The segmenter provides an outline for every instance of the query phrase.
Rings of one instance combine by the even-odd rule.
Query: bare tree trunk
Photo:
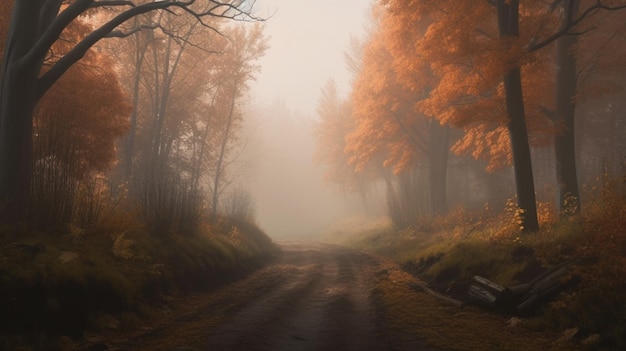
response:
[[[132,93],[133,97],[132,102],[132,112],[130,120],[130,128],[128,134],[124,140],[123,160],[124,170],[123,174],[124,180],[129,180],[133,172],[133,161],[135,150],[135,142],[136,136],[140,88],[141,74],[141,70],[147,50],[151,40],[147,40],[142,43],[140,37],[140,33],[136,33],[134,38],[135,40],[135,70]],[[137,17],[135,17],[135,26],[139,27],[139,22]]]
[[[556,119],[564,128],[563,132],[555,138],[555,148],[557,180],[559,188],[559,203],[561,215],[574,215],[580,212],[580,199],[576,163],[575,140],[575,103],[574,99],[576,94],[576,44],[577,40],[576,35],[565,34],[556,40],[556,115]],[[563,2],[563,21],[567,21],[570,16],[576,15],[579,7],[579,0],[568,0]]]
[[[230,139],[230,134],[234,120],[234,111],[237,92],[236,86],[233,90],[233,94],[231,98],[228,115],[227,123],[223,138],[221,142],[220,149],[216,166],[216,172],[213,184],[212,199],[212,218],[216,220],[218,210],[219,196],[222,191],[222,182],[224,174],[226,152],[226,148]]]
[[[527,232],[537,231],[539,227],[537,217],[536,203],[530,151],[525,115],[522,88],[520,66],[510,69],[504,76],[504,85],[506,96],[506,105],[509,118],[508,128],[511,141],[518,206],[522,210],[522,231]],[[519,35],[519,0],[498,0],[497,5],[499,33],[501,37],[515,37]]]
[[[150,162],[151,168],[159,169],[160,159],[162,148],[161,142],[163,125],[165,121],[166,114],[170,91],[171,82],[176,70],[176,62],[170,72],[170,60],[169,58],[172,50],[172,38],[168,37],[166,49],[163,62],[164,63],[162,85],[160,90],[160,94],[155,97],[157,101],[157,108],[155,112],[155,123],[153,126],[153,132],[150,156]],[[154,66],[155,72],[158,72],[158,66]]]
[[[166,50],[164,54],[164,62],[162,84],[159,95],[157,95],[158,105],[155,118],[156,123],[154,129],[152,142],[151,163],[152,167],[160,168],[168,155],[162,138],[163,128],[165,122],[171,89],[171,85],[175,76],[183,54],[187,45],[187,40],[193,32],[195,24],[190,27],[190,28],[184,37],[182,43],[179,44],[179,48],[173,60],[169,58],[172,54],[172,44],[176,41],[170,36],[168,36]],[[158,71],[158,66],[155,66],[155,71]]]
[[[191,189],[195,192],[197,192],[199,188],[200,180],[202,172],[202,167],[204,159],[207,153],[207,143],[209,136],[212,118],[211,114],[209,113],[206,119],[204,128],[201,132],[200,140],[197,142],[198,146],[198,150],[196,150],[196,144],[194,144],[194,150],[192,160],[191,185]],[[210,106],[214,106],[218,96],[219,84],[212,97]]]

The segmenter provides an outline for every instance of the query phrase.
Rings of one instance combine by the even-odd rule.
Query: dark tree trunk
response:
[[[576,57],[575,48],[577,39],[575,35],[564,34],[556,42],[556,114],[556,120],[563,128],[562,133],[555,138],[556,171],[559,190],[559,198],[560,214],[565,215],[574,215],[580,212],[580,200],[576,164],[575,141],[575,110],[576,78]],[[575,15],[578,10],[579,0],[568,0],[563,2],[563,21],[567,21],[568,17]]]
[[[32,117],[35,103],[34,88],[35,79],[29,79],[30,72],[17,64],[5,63],[2,83],[0,121],[0,196],[5,207],[2,212],[10,220],[21,218],[25,212],[29,191],[31,176],[32,129]]]
[[[506,73],[504,78],[506,95],[507,109],[510,118],[508,126],[511,142],[511,146],[513,155],[515,182],[519,208],[523,211],[522,230],[526,232],[537,231],[539,228],[537,216],[534,183],[529,143],[525,119],[521,81],[520,68],[515,68]]]
[[[504,85],[506,97],[506,105],[509,118],[508,128],[511,141],[518,206],[522,210],[522,231],[527,232],[537,231],[539,227],[537,218],[536,203],[530,151],[525,115],[521,79],[520,66],[510,69],[504,76]],[[519,0],[500,0],[497,2],[498,22],[500,37],[515,37],[519,35]]]
[[[441,126],[437,120],[431,118],[430,125],[430,139],[429,162],[429,193],[431,212],[434,216],[447,213],[447,200],[446,202],[447,193],[446,189],[447,177],[449,141],[449,127]]]
[[[44,0],[34,0],[30,1],[16,1],[14,6],[11,23],[8,34],[2,67],[0,89],[0,201],[2,221],[12,223],[18,223],[23,220],[25,215],[31,179],[32,156],[32,121],[34,108],[37,100],[37,86],[38,74],[42,65],[44,57],[27,57],[40,35],[40,26],[48,24],[43,23],[40,12],[43,6]],[[15,20],[20,18],[33,20]]]

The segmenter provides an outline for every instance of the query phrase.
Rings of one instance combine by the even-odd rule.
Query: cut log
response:
[[[474,276],[471,284],[468,289],[468,297],[469,301],[479,305],[510,311],[521,313],[527,312],[541,300],[561,288],[565,282],[565,278],[571,263],[565,263],[550,269],[535,278],[529,283],[516,285],[509,287],[505,287],[481,276]]]

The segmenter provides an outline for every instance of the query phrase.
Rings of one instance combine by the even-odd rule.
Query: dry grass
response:
[[[517,226],[519,214],[511,203],[503,215],[494,216],[486,211],[479,213],[468,213],[461,208],[454,209],[448,217],[434,219],[429,232],[420,232],[410,229],[395,231],[386,225],[370,228],[364,233],[344,234],[340,242],[384,256],[400,264],[407,271],[426,280],[436,289],[462,299],[473,276],[480,275],[506,286],[522,282],[527,282],[543,269],[565,262],[576,262],[568,276],[569,285],[549,303],[543,305],[530,316],[523,316],[523,327],[515,329],[514,334],[521,335],[520,344],[506,326],[502,315],[494,315],[473,309],[456,310],[423,302],[408,290],[390,289],[389,285],[407,278],[393,277],[381,281],[379,297],[387,307],[392,320],[408,321],[405,328],[410,333],[422,336],[432,344],[441,347],[463,350],[478,349],[542,350],[551,347],[570,349],[580,347],[591,337],[599,340],[583,347],[587,349],[626,349],[626,299],[623,294],[626,289],[626,218],[626,184],[623,179],[603,179],[603,185],[590,189],[581,215],[556,221],[553,207],[548,204],[539,204],[542,228],[538,233],[520,234]],[[577,331],[570,343],[556,343],[553,334],[559,334],[569,329]],[[416,315],[425,315],[434,322],[429,325],[412,325]],[[540,335],[548,335],[548,344],[543,343]]]

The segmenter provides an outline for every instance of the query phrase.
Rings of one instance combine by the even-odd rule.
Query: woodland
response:
[[[505,286],[527,283],[547,268],[573,263],[572,271],[560,281],[565,286],[548,305],[538,307],[529,318],[539,330],[573,331],[581,345],[567,347],[622,349],[626,341],[626,320],[623,307],[624,239],[626,126],[624,122],[624,79],[626,72],[626,4],[622,1],[454,1],[382,0],[375,3],[366,37],[354,38],[344,57],[353,77],[350,93],[345,98],[331,79],[322,90],[315,129],[318,163],[326,167],[326,180],[340,191],[359,194],[366,206],[373,204],[377,188],[383,190],[388,221],[371,225],[355,222],[330,232],[329,240],[376,252],[401,264],[405,269],[426,280],[440,292],[465,301],[474,275],[485,276]]]
[[[244,103],[249,84],[259,69],[255,62],[268,49],[261,22],[248,13],[246,2],[182,1],[85,1],[43,0],[39,1],[3,1],[0,5],[0,32],[2,55],[0,114],[0,316],[0,349],[10,349],[24,340],[36,349],[48,349],[48,334],[77,336],[115,314],[116,324],[131,325],[169,294],[209,289],[250,271],[275,253],[276,247],[254,223],[254,203],[248,191],[236,186],[237,155],[243,142],[239,138],[244,116]]]
[[[468,2],[464,4],[430,4],[420,1],[384,1],[377,3],[368,37],[362,40],[356,39],[346,55],[346,61],[354,75],[351,96],[343,101],[331,80],[324,89],[319,104],[319,119],[316,132],[318,141],[318,162],[328,166],[327,180],[342,190],[366,193],[368,184],[383,181],[387,190],[389,205],[398,211],[393,223],[399,226],[416,224],[418,218],[444,214],[458,203],[475,208],[488,203],[500,210],[508,198],[514,194],[520,211],[521,231],[538,231],[537,201],[552,201],[559,215],[576,215],[581,209],[580,184],[589,184],[604,171],[619,175],[622,171],[624,144],[621,100],[623,96],[621,77],[625,53],[622,3],[562,1],[550,5],[542,2]],[[503,189],[512,177],[515,190]],[[402,11],[407,6],[414,6],[416,11]]]
[[[387,223],[375,228],[351,227],[351,237],[341,243],[389,257],[443,293],[462,297],[473,275],[479,274],[505,285],[524,282],[545,268],[566,263],[572,266],[558,294],[527,317],[524,328],[570,334],[565,348],[623,349],[626,345],[626,315],[624,299],[626,198],[625,155],[626,2],[618,0],[475,0],[469,1],[381,0],[374,2],[368,36],[354,39],[344,55],[353,79],[349,97],[342,97],[332,80],[322,89],[314,135],[317,141],[316,161],[325,167],[327,181],[342,192],[357,193],[367,205],[376,189],[384,189]],[[88,329],[134,327],[168,296],[213,288],[258,268],[277,254],[277,247],[255,223],[255,208],[251,193],[237,186],[237,157],[245,140],[241,139],[248,86],[260,69],[255,62],[269,49],[263,27],[247,1],[33,0],[0,2],[0,208],[0,317],[0,348],[8,349],[26,343],[34,349],[46,349],[54,336],[80,337]],[[332,240],[343,241],[341,231]]]

